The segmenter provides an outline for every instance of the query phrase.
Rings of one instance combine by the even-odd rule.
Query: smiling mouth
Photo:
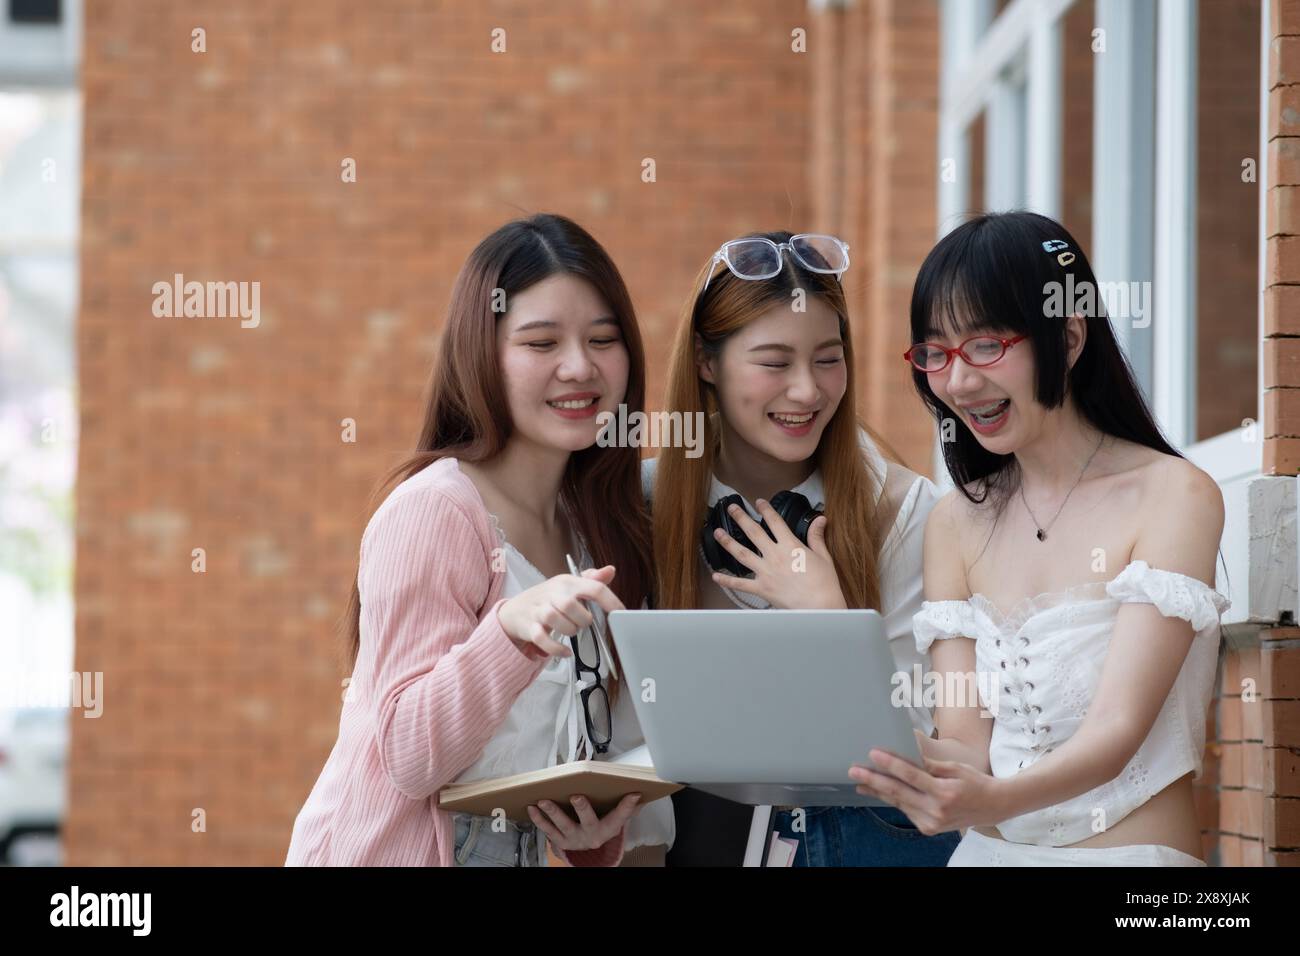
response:
[[[1010,405],[1010,398],[978,406],[968,406],[963,409],[970,418],[981,425],[991,424],[1001,418]]]
[[[789,413],[769,413],[769,417],[778,423],[792,427],[797,427],[811,422],[820,412],[815,411],[813,412],[797,414]]]
[[[547,404],[554,408],[569,410],[579,410],[592,406],[598,399],[597,395],[588,398],[571,400],[555,401],[548,401]]]

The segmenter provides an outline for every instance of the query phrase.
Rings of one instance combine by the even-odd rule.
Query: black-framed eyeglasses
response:
[[[982,367],[994,364],[1002,358],[1007,350],[1028,336],[1022,334],[1011,338],[984,335],[971,337],[954,348],[949,348],[937,343],[927,342],[913,345],[902,356],[916,368],[923,373],[933,373],[945,370],[956,355],[960,355],[967,364],[973,367]]]
[[[583,709],[588,737],[597,754],[606,754],[612,738],[612,716],[608,693],[600,673],[600,647],[602,642],[592,631],[598,624],[594,623],[589,627],[584,627],[572,639],[575,674],[579,683],[584,683],[584,671],[594,676],[591,685],[583,688],[579,694]]]

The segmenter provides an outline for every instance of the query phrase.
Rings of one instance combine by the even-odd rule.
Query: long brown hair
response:
[[[540,214],[505,224],[477,244],[457,276],[430,383],[428,403],[415,452],[385,476],[371,501],[380,501],[395,482],[409,478],[445,456],[481,463],[502,451],[514,431],[497,351],[497,322],[503,314],[492,309],[503,289],[507,306],[516,294],[555,274],[569,274],[588,281],[601,296],[619,324],[630,363],[625,401],[629,414],[644,409],[645,365],[642,343],[632,303],[622,277],[604,248],[580,226],[559,214]],[[560,489],[560,503],[598,567],[613,563],[617,572],[611,587],[626,607],[638,608],[648,596],[652,582],[650,521],[640,489],[638,450],[634,447],[592,447],[570,454]],[[350,673],[360,649],[360,591],[354,578],[350,601],[341,623],[347,669]]]
[[[659,452],[655,480],[653,517],[657,607],[670,609],[698,607],[699,536],[706,510],[707,492],[720,444],[720,431],[714,417],[721,414],[715,386],[699,377],[696,359],[697,333],[707,354],[717,355],[729,337],[776,305],[790,306],[795,288],[822,299],[838,316],[847,370],[847,391],[826,426],[813,458],[823,477],[828,521],[826,539],[848,607],[879,608],[878,546],[883,536],[875,503],[875,491],[885,475],[873,476],[867,467],[859,440],[855,398],[854,361],[846,299],[837,278],[803,269],[787,255],[782,272],[768,280],[741,280],[723,266],[704,291],[687,302],[673,346],[665,409],[692,415],[703,412],[704,438],[700,457],[687,459],[684,448],[665,447]],[[753,233],[778,243],[790,242],[790,232]],[[716,265],[712,262],[696,277],[697,290]]]

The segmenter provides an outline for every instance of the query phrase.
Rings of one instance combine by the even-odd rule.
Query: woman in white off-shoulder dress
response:
[[[912,347],[907,353],[922,398],[948,434],[942,450],[956,487],[932,510],[925,536],[925,601],[913,620],[918,652],[929,652],[946,693],[935,713],[939,739],[921,741],[925,767],[880,750],[850,771],[862,790],[890,799],[924,831],[966,830],[948,865],[1204,865],[1191,781],[1199,776],[1226,598],[1212,587],[1224,509],[1218,487],[1165,441],[1140,395],[1097,298],[1061,313],[1050,308],[1052,289],[1096,283],[1079,244],[1058,223],[1030,212],[983,215],[951,232],[929,255],[918,277],[912,303]]]

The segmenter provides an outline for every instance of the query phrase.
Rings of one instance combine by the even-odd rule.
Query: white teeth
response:
[[[547,403],[553,407],[565,409],[579,409],[588,407],[596,401],[595,397],[583,400],[551,401]]]
[[[811,421],[816,413],[811,413],[801,416],[794,416],[772,413],[771,417],[775,420],[783,424],[792,425],[797,426]]]
[[[1001,401],[977,408],[968,409],[971,417],[982,424],[987,424],[1000,418],[1005,410],[1004,405],[1009,406],[1009,400],[1001,400]]]

